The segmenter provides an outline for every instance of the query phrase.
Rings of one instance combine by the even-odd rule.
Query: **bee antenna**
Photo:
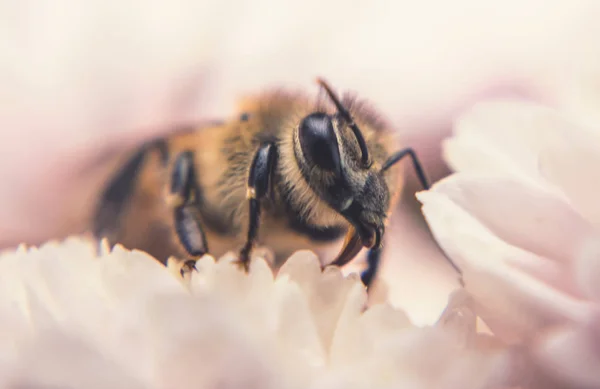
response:
[[[341,103],[339,99],[325,80],[317,77],[317,83],[322,87],[323,87],[329,97],[335,105],[337,110],[340,115],[347,123],[352,130],[358,142],[361,152],[362,159],[361,161],[364,166],[367,167],[371,164],[367,146],[364,138],[361,131],[354,121],[349,113],[346,109]]]

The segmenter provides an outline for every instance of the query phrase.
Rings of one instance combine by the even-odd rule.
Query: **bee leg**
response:
[[[171,181],[169,199],[170,204],[173,209],[174,224],[177,236],[181,244],[187,253],[192,258],[185,262],[187,267],[193,268],[197,259],[208,253],[208,246],[205,235],[199,218],[196,173],[192,152],[187,151],[179,154],[176,159],[171,175]]]
[[[421,184],[425,190],[429,189],[429,184],[421,164],[416,154],[412,148],[405,148],[391,155],[383,165],[381,171],[383,172],[395,165],[407,156],[411,158],[415,172]],[[381,248],[373,248],[368,251],[367,258],[367,267],[360,276],[363,283],[368,289],[371,285],[377,274],[379,268],[381,253]]]
[[[249,222],[246,242],[240,251],[239,260],[244,269],[248,271],[250,260],[250,254],[255,244],[258,233],[259,224],[261,209],[260,202],[267,194],[276,160],[276,149],[274,144],[269,143],[261,146],[255,155],[250,168],[247,185],[247,197],[249,201]]]
[[[99,239],[106,238],[110,241],[113,241],[118,230],[120,219],[135,188],[140,169],[142,166],[148,151],[144,148],[134,154],[117,174],[108,184],[101,196],[93,221],[93,233],[95,237]]]
[[[381,169],[382,173],[404,159],[407,155],[411,159],[414,171],[424,190],[428,190],[430,186],[429,182],[425,175],[424,170],[415,152],[412,148],[405,148],[391,155],[386,161]],[[375,252],[371,257],[371,252],[369,252],[368,267],[362,275],[363,281],[366,280],[370,282],[374,279],[379,263],[379,254],[375,255]],[[462,277],[462,272],[454,262],[445,254],[446,259],[456,272]]]
[[[96,239],[107,238],[112,244],[117,238],[121,218],[124,213],[136,187],[137,181],[147,155],[154,150],[159,150],[163,164],[167,157],[168,150],[164,140],[160,139],[153,142],[146,144],[136,151],[119,171],[108,183],[100,197],[99,202],[92,223],[92,233]]]
[[[381,248],[374,249],[369,249],[367,256],[367,269],[364,270],[361,275],[361,279],[363,283],[366,287],[368,291],[377,273],[380,264]]]
[[[408,155],[411,159],[414,170],[424,190],[428,190],[430,186],[418,157],[412,148],[405,148],[391,155],[386,161],[381,169],[382,173],[383,172],[390,168],[403,159]]]

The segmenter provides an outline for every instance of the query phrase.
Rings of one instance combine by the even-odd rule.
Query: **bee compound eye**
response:
[[[330,116],[324,113],[313,113],[304,118],[300,124],[299,129],[299,137],[300,143],[304,157],[311,163],[324,170],[335,172],[339,172],[341,168],[340,163],[340,154],[339,147],[332,121]]]

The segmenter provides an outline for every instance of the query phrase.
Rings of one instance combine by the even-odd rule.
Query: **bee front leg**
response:
[[[415,152],[412,148],[405,148],[394,153],[386,160],[381,169],[382,174],[389,169],[406,158],[409,157],[412,162],[412,166],[416,176],[421,184],[424,190],[428,190],[430,185],[420,161]],[[364,284],[368,287],[376,275],[380,261],[380,249],[371,249],[368,254],[368,268],[362,273],[361,278]],[[449,263],[458,274],[462,277],[462,274],[461,270],[457,266],[449,257],[445,255]]]
[[[381,248],[376,248],[378,249],[372,248],[374,249],[369,249],[367,256],[367,268],[362,272],[361,277],[362,282],[366,287],[368,291],[378,271],[380,260],[381,252]]]
[[[393,154],[387,159],[380,171],[384,172],[404,159],[408,156],[412,160],[414,171],[425,190],[429,189],[429,184],[421,164],[413,149],[409,148],[405,148]],[[367,258],[367,267],[361,275],[361,280],[368,290],[375,278],[376,278],[380,263],[381,253],[381,248],[373,248],[368,251]]]
[[[255,155],[250,168],[247,185],[247,198],[249,201],[249,222],[246,242],[240,251],[239,256],[239,260],[244,269],[248,271],[250,260],[250,255],[257,239],[261,210],[260,201],[266,196],[272,177],[276,160],[276,148],[274,144],[269,143],[261,146]]]
[[[187,253],[192,258],[186,261],[186,267],[193,268],[196,260],[208,253],[208,246],[202,226],[200,222],[198,206],[198,193],[195,167],[192,152],[187,151],[179,154],[176,159],[171,175],[170,191],[168,200],[173,210],[174,225],[179,241]]]

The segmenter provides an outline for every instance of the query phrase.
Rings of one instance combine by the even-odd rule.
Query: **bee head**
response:
[[[319,81],[336,106],[336,112],[332,114],[324,112],[314,112],[309,114],[300,121],[295,138],[296,159],[304,177],[313,191],[333,209],[345,218],[352,227],[346,240],[353,239],[355,247],[380,247],[383,238],[386,215],[390,202],[390,193],[382,171],[374,166],[367,144],[359,128],[326,83]]]

